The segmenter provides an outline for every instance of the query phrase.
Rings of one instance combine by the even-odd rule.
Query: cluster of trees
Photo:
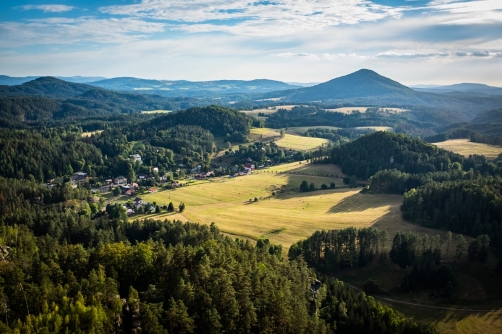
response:
[[[314,272],[301,260],[288,261],[282,258],[282,248],[260,239],[255,247],[250,242],[223,236],[214,224],[210,226],[172,221],[138,220],[128,223],[121,205],[108,206],[106,211],[90,214],[75,206],[88,194],[79,189],[66,188],[67,194],[60,203],[57,197],[58,189],[45,190],[34,182],[1,180],[2,213],[0,223],[0,332],[8,334],[34,332],[61,333],[128,333],[141,331],[145,333],[214,333],[226,332],[243,333],[273,332],[278,333],[346,333],[360,332],[377,333],[391,329],[397,333],[434,333],[434,328],[405,319],[402,315],[334,279],[327,281],[315,302],[319,311],[312,313],[312,300],[307,297]],[[52,193],[50,207],[31,203],[27,198]]]
[[[317,231],[307,239],[299,241],[291,246],[288,255],[290,259],[295,259],[302,256],[309,265],[326,274],[331,274],[340,269],[347,268],[361,267],[381,256],[386,257],[387,249],[388,236],[386,231],[373,228],[366,228],[358,229],[351,227],[347,229],[323,231]]]
[[[304,135],[308,137],[312,137],[323,138],[331,140],[335,146],[340,146],[345,144],[362,136],[375,132],[375,130],[371,129],[335,129],[337,130],[326,128],[311,128],[306,131]]]
[[[447,265],[441,265],[441,247],[442,241],[439,235],[431,237],[427,235],[421,237],[415,233],[411,232],[399,232],[394,236],[392,247],[390,253],[390,259],[404,268],[409,267],[401,284],[401,289],[406,292],[424,288],[435,289],[443,289],[441,296],[448,297],[453,293],[453,288],[458,284],[456,276],[451,268]],[[458,235],[455,256],[455,260],[460,259],[466,247],[466,243],[462,235]],[[446,243],[447,243],[446,250],[448,256],[449,249],[452,242],[452,235],[449,231]]]
[[[483,234],[489,235],[495,246],[502,247],[502,197],[500,193],[502,182],[499,178],[486,177],[473,180],[463,180],[444,182],[429,182],[418,188],[409,191],[405,193],[402,206],[403,218],[411,220],[429,226],[448,229],[452,231],[476,237]]]
[[[313,182],[309,184],[306,180],[303,180],[301,184],[300,183],[300,188],[299,188],[301,192],[305,192],[314,191],[318,189]],[[329,189],[327,188],[334,189],[335,189],[336,185],[334,182],[331,182],[328,188],[328,185],[324,183],[321,185],[321,189],[324,190]]]

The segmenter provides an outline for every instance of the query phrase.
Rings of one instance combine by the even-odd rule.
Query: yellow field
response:
[[[502,153],[502,147],[496,146],[480,143],[470,142],[469,139],[454,139],[441,142],[433,144],[439,147],[462,155],[467,157],[467,156],[475,154],[482,155],[490,159],[496,158],[498,155]]]
[[[151,110],[147,111],[142,111],[140,112],[146,114],[161,113],[169,113],[173,111],[170,110]]]
[[[289,150],[290,149],[302,151],[312,150],[322,145],[326,144],[330,142],[328,139],[321,138],[307,137],[303,137],[295,135],[285,134],[284,138],[274,141],[278,146]]]
[[[269,238],[273,243],[281,244],[287,249],[295,242],[311,235],[314,231],[322,229],[335,229],[353,226],[358,227],[376,227],[386,229],[392,237],[397,230],[413,230],[420,233],[437,234],[438,230],[432,230],[407,223],[402,220],[399,208],[402,202],[402,195],[375,195],[359,194],[360,189],[340,188],[342,184],[341,178],[316,175],[337,174],[341,175],[337,166],[292,163],[273,167],[259,171],[252,175],[233,178],[219,178],[171,191],[158,192],[142,196],[143,200],[164,205],[171,201],[177,206],[179,202],[185,202],[186,208],[182,215],[191,221],[207,224],[215,222],[222,232],[234,236],[255,240],[261,237]],[[319,188],[324,183],[335,182],[338,189],[301,193],[297,191],[302,180],[313,182]],[[276,191],[277,195],[273,198],[272,191]],[[299,175],[294,173],[306,173],[310,175]],[[279,192],[284,185],[284,193]],[[254,202],[255,197],[259,200]]]
[[[329,142],[329,140],[321,138],[306,137],[295,135],[290,134],[286,134],[283,139],[280,136],[280,129],[262,128],[254,128],[250,130],[250,135],[247,137],[252,141],[258,141],[262,142],[267,143],[274,139],[275,143],[280,147],[288,150],[290,149],[302,151],[311,150]]]

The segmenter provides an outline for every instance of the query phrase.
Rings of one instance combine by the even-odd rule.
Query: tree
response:
[[[350,176],[349,185],[352,189],[353,188],[357,187],[357,179],[355,175]]]
[[[335,182],[331,182],[330,184],[330,188],[333,189],[335,189],[336,185]]]
[[[172,202],[171,201],[168,205],[167,211],[170,212],[174,212],[174,206]]]
[[[456,237],[456,244],[457,242],[456,251],[456,261],[461,259],[461,257],[465,251],[466,249],[466,241],[464,237],[460,234]]]
[[[280,131],[280,136],[283,137],[285,136],[285,131],[286,130],[282,129]]]
[[[448,258],[449,248],[452,238],[452,232],[450,231],[448,231],[447,235],[447,239],[446,241],[447,245],[446,249],[446,253],[445,262]]]
[[[309,190],[309,186],[307,181],[305,180],[303,180],[300,186],[300,191],[303,192],[308,192]]]
[[[483,235],[479,236],[473,241],[469,244],[468,251],[468,256],[470,261],[475,261],[486,262],[487,258],[488,258],[489,244],[490,240],[488,235]]]
[[[182,202],[180,202],[179,207],[178,205],[179,211],[181,214],[185,209],[185,204]]]
[[[121,193],[121,189],[118,187],[114,187],[116,188],[113,188],[112,192],[114,196],[119,196]]]
[[[316,187],[314,183],[310,183],[309,187],[309,191],[315,191],[316,189]]]
[[[324,190],[328,189],[328,186],[324,183],[321,185],[321,189]]]
[[[160,208],[157,204],[155,208],[155,213],[160,213]]]

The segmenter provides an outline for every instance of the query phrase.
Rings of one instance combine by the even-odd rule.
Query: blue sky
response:
[[[129,76],[146,78],[199,80],[268,78],[285,81],[308,82],[322,82],[366,67],[405,84],[446,84],[462,82],[480,82],[502,87],[502,0],[257,0],[101,0],[42,1],[4,0],[0,2],[0,74],[13,76],[44,75],[71,76],[75,75],[112,77]]]

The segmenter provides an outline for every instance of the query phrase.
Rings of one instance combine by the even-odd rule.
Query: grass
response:
[[[274,141],[278,146],[289,150],[290,149],[302,151],[306,151],[314,149],[322,145],[329,143],[329,140],[322,138],[307,137],[303,137],[295,135],[285,134],[284,138]]]
[[[478,143],[472,142],[467,139],[455,139],[442,142],[434,143],[434,145],[447,150],[460,154],[466,157],[473,154],[482,155],[490,159],[496,158],[498,155],[502,153],[502,147],[490,145],[482,143]]]
[[[306,151],[314,149],[320,146],[329,142],[329,140],[321,138],[305,137],[297,135],[291,134],[287,134],[282,138],[281,138],[279,129],[263,128],[254,128],[250,130],[250,135],[247,137],[253,142],[259,141],[262,142],[267,143],[274,139],[276,144],[280,147],[288,150],[290,149],[302,151]]]
[[[290,110],[297,105],[285,105],[283,106],[276,106],[271,109],[266,108],[260,109],[247,110],[241,111],[250,116],[253,116],[259,118],[264,118],[262,117],[257,115],[260,113],[270,114],[274,113],[279,109],[283,109]]]
[[[273,167],[260,171],[252,175],[234,178],[217,178],[205,183],[179,188],[173,191],[163,191],[142,196],[143,200],[161,205],[167,204],[171,201],[176,205],[180,202],[184,202],[186,206],[183,216],[192,221],[207,224],[215,222],[221,231],[230,235],[255,240],[264,236],[288,249],[295,242],[309,236],[316,230],[345,228],[350,226],[361,227],[373,226],[387,229],[391,237],[398,230],[411,230],[436,234],[437,230],[431,230],[407,223],[402,220],[399,208],[402,202],[402,197],[398,195],[367,195],[359,193],[360,189],[339,188],[343,185],[341,178],[322,176],[317,174],[341,174],[338,167],[333,165],[319,165],[292,163]],[[297,191],[302,180],[312,182],[319,188],[322,183],[335,182],[337,189],[301,193]],[[272,196],[274,190],[278,195]],[[283,187],[284,193],[279,192]],[[259,201],[254,202],[255,196]]]

